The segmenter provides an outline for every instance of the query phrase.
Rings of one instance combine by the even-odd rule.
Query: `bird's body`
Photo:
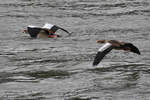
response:
[[[29,34],[32,38],[53,38],[60,37],[60,36],[55,34],[55,32],[59,29],[60,29],[66,32],[66,33],[70,33],[68,31],[62,28],[55,25],[50,24],[46,23],[43,27],[33,26],[29,25],[27,28],[27,30],[24,30],[24,32]]]
[[[103,59],[105,55],[109,53],[112,49],[118,50],[122,50],[132,52],[140,55],[140,52],[138,48],[133,45],[134,44],[124,42],[120,42],[116,40],[97,40],[97,43],[105,43],[105,45],[101,47],[98,51],[94,60],[93,65],[94,66],[98,65],[102,59]]]

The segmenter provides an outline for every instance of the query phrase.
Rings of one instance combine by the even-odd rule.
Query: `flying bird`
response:
[[[41,27],[30,25],[26,28],[28,29],[23,31],[26,33],[27,33],[33,38],[48,37],[46,38],[60,37],[60,36],[55,34],[56,31],[60,29],[61,30],[62,30],[67,33],[70,34],[67,30],[58,26],[46,23],[43,27]]]
[[[105,55],[109,53],[112,49],[118,50],[122,50],[131,52],[135,53],[139,55],[141,54],[138,48],[131,43],[121,42],[120,42],[116,40],[98,40],[95,42],[100,43],[106,43],[100,48],[99,49],[94,60],[93,65],[94,66],[98,65],[102,59],[103,59]]]

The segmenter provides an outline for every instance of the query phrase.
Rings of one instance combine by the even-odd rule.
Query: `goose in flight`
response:
[[[60,29],[61,30],[62,30],[67,33],[69,34],[69,32],[63,28],[62,28],[58,26],[46,23],[43,27],[41,27],[30,25],[27,27],[27,30],[24,30],[24,32],[29,34],[32,38],[41,38],[39,37],[49,38],[60,37],[60,35],[56,35],[55,32]]]
[[[102,59],[103,59],[105,55],[109,53],[112,49],[118,50],[122,50],[131,52],[135,53],[139,55],[141,54],[138,48],[131,43],[122,42],[115,40],[98,40],[95,42],[100,43],[106,43],[100,48],[99,49],[94,60],[93,65],[94,66],[98,65]]]

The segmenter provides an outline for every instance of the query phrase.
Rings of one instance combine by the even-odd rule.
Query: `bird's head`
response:
[[[98,40],[95,42],[100,43],[105,43],[105,40]]]

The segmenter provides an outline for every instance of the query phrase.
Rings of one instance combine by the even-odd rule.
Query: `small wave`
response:
[[[46,93],[40,92],[35,92],[37,93],[30,92],[32,93],[29,92],[23,95],[16,96],[14,100],[43,100],[47,98],[45,97],[42,96]]]
[[[18,14],[2,14],[4,15],[0,15],[0,17],[9,17],[13,18],[11,17],[20,18],[28,18],[29,16],[35,18],[39,18],[41,16],[37,15],[29,14],[30,15]]]
[[[15,55],[17,55],[15,53],[7,52],[1,52],[0,55],[4,56]]]
[[[119,16],[130,15],[138,15],[138,10],[132,10],[130,11],[125,11],[113,13],[108,13],[104,12],[100,14],[96,14],[96,17],[97,16],[114,16],[112,17],[116,16],[121,17]],[[91,15],[95,15],[95,14],[91,14]]]
[[[90,97],[92,98],[84,97],[73,97],[75,98],[70,98],[65,100],[99,100],[97,97],[97,99],[93,97],[94,98]]]
[[[138,64],[134,63],[136,64],[132,64],[118,65],[111,65],[108,67],[97,67],[93,69],[87,69],[87,71],[90,71],[95,73],[106,72],[112,72],[116,71],[114,72],[119,71],[120,72],[121,71],[126,72],[126,71],[130,72],[139,71],[145,71],[143,72],[147,71],[147,68],[140,69],[142,65],[143,66],[146,66],[146,64],[140,64],[136,63]]]
[[[20,7],[31,6],[35,4],[33,3],[22,3],[16,4],[18,3],[10,3],[6,4],[0,4],[1,7]]]
[[[117,32],[122,33],[126,33],[131,32],[135,33],[139,31],[139,29],[124,29],[126,28],[123,29],[119,28],[121,29],[117,28],[119,29],[115,28],[110,28],[112,29],[101,30],[100,29],[98,33],[106,33],[111,32],[116,33]]]
[[[88,1],[84,2],[71,2],[63,3],[67,5],[63,6],[63,4],[61,7],[61,4],[59,8],[63,10],[85,10],[83,11],[88,10],[86,11],[93,10],[110,10],[114,8],[125,8],[134,7],[138,7],[142,6],[145,7],[150,5],[150,3],[148,2],[125,2],[121,3],[123,2],[119,3],[121,2],[117,3],[96,3],[97,1],[90,3]]]
[[[12,73],[2,72],[0,74],[1,75],[0,78],[0,84],[14,81],[16,80],[9,78],[12,76],[14,76]]]
[[[41,79],[46,78],[63,78],[68,77],[73,73],[67,72],[69,71],[57,70],[52,70],[48,71],[41,71],[29,72],[25,72],[23,73],[32,77],[35,77],[36,79],[39,78]]]
[[[125,3],[121,3],[107,4],[103,4],[99,7],[104,8],[117,7],[123,8],[126,7],[135,7],[139,6],[137,7],[142,6],[149,6],[150,4],[147,2],[123,2]]]
[[[11,82],[34,82],[36,81],[31,78],[20,75],[20,73],[16,73],[6,72],[2,72],[0,73],[1,75],[0,80],[0,84]]]

